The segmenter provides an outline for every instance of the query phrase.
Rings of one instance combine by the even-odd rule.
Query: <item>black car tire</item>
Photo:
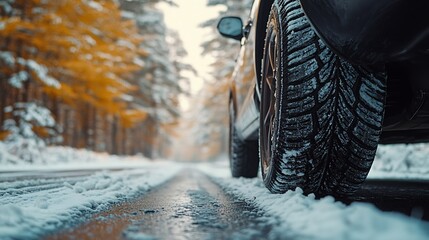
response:
[[[330,194],[339,196],[352,194],[366,178],[373,161],[381,132],[384,108],[385,90],[385,72],[370,70],[366,67],[354,65],[339,57],[322,42],[310,25],[300,5],[298,0],[275,0],[270,13],[266,33],[262,71],[260,117],[260,149],[262,176],[266,186],[272,193],[280,193],[300,187],[307,193],[322,195]]]
[[[239,177],[252,178],[257,176],[259,164],[258,141],[245,141],[240,139],[237,133],[235,125],[235,114],[233,104],[230,100],[230,129],[229,152],[230,166],[231,172],[233,177]]]

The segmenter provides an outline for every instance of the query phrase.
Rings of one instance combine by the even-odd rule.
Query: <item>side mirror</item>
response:
[[[240,41],[243,36],[243,23],[240,17],[233,17],[229,16],[231,17],[222,17],[218,23],[217,28],[220,34],[225,37],[234,39]]]

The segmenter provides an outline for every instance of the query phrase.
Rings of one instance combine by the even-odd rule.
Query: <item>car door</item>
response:
[[[259,112],[254,100],[255,98],[255,94],[256,78],[257,74],[255,70],[255,25],[256,13],[259,5],[259,1],[254,1],[251,11],[247,20],[244,21],[243,36],[241,40],[241,46],[237,61],[233,75],[232,91],[237,113],[237,118],[236,125],[243,139],[253,139],[257,138],[257,130],[259,126]]]

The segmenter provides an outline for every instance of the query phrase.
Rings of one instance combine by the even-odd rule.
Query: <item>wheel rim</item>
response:
[[[276,135],[276,131],[275,121],[277,113],[276,112],[276,101],[277,103],[276,95],[278,76],[277,69],[279,53],[279,46],[277,33],[274,28],[271,28],[267,34],[263,63],[262,82],[262,93],[260,118],[261,124],[260,144],[262,169],[265,176],[269,170],[271,164],[273,151],[273,143]]]

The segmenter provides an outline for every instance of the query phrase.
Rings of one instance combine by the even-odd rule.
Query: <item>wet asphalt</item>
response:
[[[45,237],[47,239],[157,239],[265,239],[274,223],[269,216],[265,215],[253,205],[229,195],[208,177],[204,174],[190,169],[183,171],[171,180],[136,199],[119,204],[104,212],[97,214],[85,222]]]
[[[140,197],[114,205],[110,209],[83,219],[80,224],[72,223],[66,228],[61,229],[54,233],[44,237],[44,239],[134,239],[138,240],[157,239],[244,239],[268,239],[270,231],[276,223],[275,218],[269,216],[252,204],[229,194],[217,184],[208,176],[194,169],[186,169],[169,181],[147,192],[142,193]],[[336,199],[347,204],[355,202],[369,202],[386,212],[399,212],[418,219],[429,221],[429,181],[398,180],[390,179],[371,179],[366,181],[360,190],[352,197],[345,199]]]

